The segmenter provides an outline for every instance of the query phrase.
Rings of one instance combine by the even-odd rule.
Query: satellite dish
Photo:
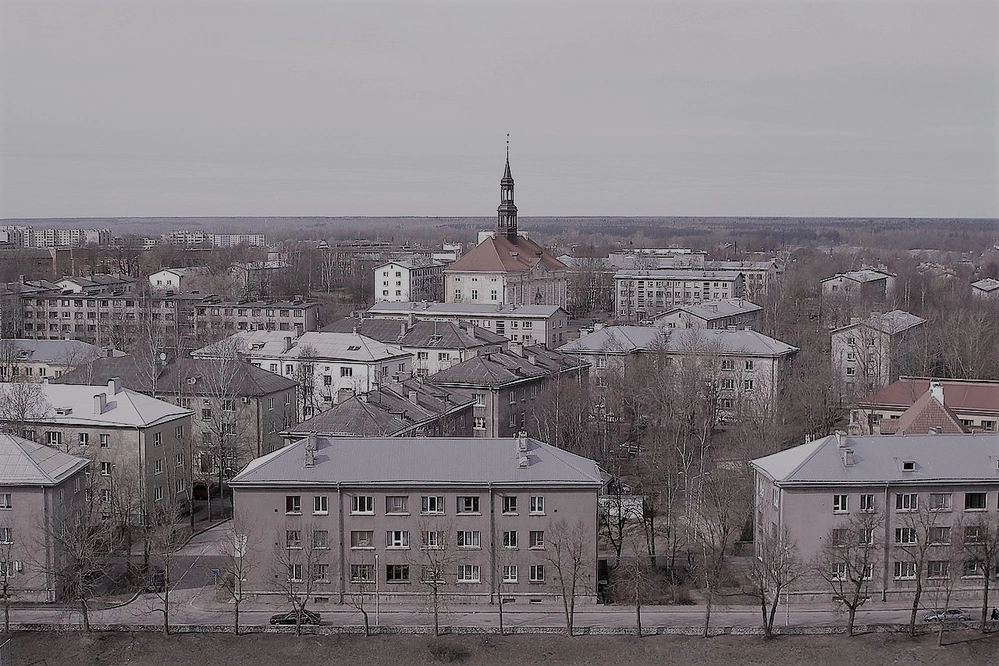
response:
[[[159,359],[162,361],[166,361],[167,359],[167,355],[165,352],[161,352],[159,355]]]

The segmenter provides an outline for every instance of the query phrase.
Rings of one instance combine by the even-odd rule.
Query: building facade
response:
[[[373,291],[376,302],[384,301],[397,302],[426,301],[442,301],[444,292],[444,270],[445,264],[434,261],[417,260],[416,258],[394,260],[376,267],[374,271],[374,287]]]
[[[938,403],[948,409],[968,431],[995,433],[999,424],[999,381],[914,377],[902,377],[876,393],[859,401],[851,411],[851,424],[855,424],[861,434],[893,434],[898,432],[897,423],[912,407],[929,393],[934,395]]]
[[[614,274],[615,294],[615,316],[620,321],[633,322],[648,319],[675,306],[699,304],[703,302],[744,298],[744,279],[742,273],[737,271],[669,270],[622,270]]]
[[[924,319],[900,310],[895,310],[882,314],[873,314],[866,320],[853,319],[849,325],[834,329],[831,333],[831,356],[834,376],[839,383],[841,395],[847,396],[872,393],[878,391],[897,379],[900,375],[918,368],[925,338]]]
[[[70,371],[93,360],[110,356],[122,356],[123,352],[98,347],[76,340],[0,339],[0,381],[19,381],[40,382],[48,379],[57,378]]]
[[[743,299],[729,299],[731,300],[707,301],[698,305],[680,305],[654,317],[654,326],[662,328],[700,328],[723,329],[728,328],[747,329],[758,329],[762,322],[762,310],[760,306]]]
[[[895,276],[887,272],[871,268],[865,268],[858,271],[852,271],[835,275],[825,279],[821,283],[823,296],[836,296],[844,298],[856,298],[869,302],[888,302],[894,294]]]

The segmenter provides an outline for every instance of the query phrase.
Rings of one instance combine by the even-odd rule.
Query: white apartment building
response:
[[[624,270],[615,273],[615,313],[618,320],[631,322],[644,320],[675,306],[744,297],[744,275],[738,271],[676,270]]]
[[[716,301],[707,301],[697,305],[680,305],[654,317],[654,326],[661,328],[703,328],[722,329],[731,327],[756,329],[760,326],[762,319],[762,307],[743,299],[729,299]]]
[[[172,291],[179,292],[192,289],[192,283],[208,275],[209,271],[207,267],[196,266],[192,267],[165,268],[149,275],[149,282],[152,289],[158,291]]]
[[[873,314],[866,320],[853,319],[851,324],[833,330],[831,334],[831,356],[834,375],[840,383],[842,395],[850,395],[858,393],[868,394],[882,389],[903,374],[916,368],[924,334],[924,319],[900,310],[895,310],[882,314]]]
[[[397,302],[424,301],[439,301],[443,300],[444,272],[445,264],[434,261],[421,261],[411,258],[393,260],[374,268],[374,296],[376,302],[386,301]]]

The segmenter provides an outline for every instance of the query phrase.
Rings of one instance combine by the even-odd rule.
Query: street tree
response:
[[[999,567],[999,519],[994,512],[977,513],[973,519],[963,524],[963,538],[965,566],[969,569],[968,574],[982,577],[982,596],[979,627],[982,633],[986,633],[990,607],[989,600],[992,585]]]
[[[875,565],[878,549],[876,542],[877,528],[883,523],[878,513],[852,513],[848,520],[828,532],[823,540],[823,544],[813,563],[815,573],[830,586],[836,600],[847,612],[847,635],[853,636],[857,610],[868,601],[871,586],[876,585],[877,574]]]
[[[419,521],[420,550],[412,561],[413,569],[419,572],[419,582],[424,591],[427,608],[432,617],[434,636],[441,636],[441,618],[448,610],[448,597],[446,593],[446,573],[456,566],[456,529],[453,520],[425,518]],[[431,497],[422,498],[422,501],[436,502],[443,506],[444,497]],[[421,513],[436,510],[428,505],[425,511],[421,508]]]
[[[249,544],[257,541],[251,520],[241,513],[235,512],[224,529],[223,536],[217,545],[218,554],[223,558],[225,572],[222,577],[222,586],[233,605],[233,632],[239,634],[241,605],[248,595],[242,586],[257,563],[257,553],[249,548]]]
[[[549,523],[543,560],[552,571],[553,579],[562,600],[566,632],[569,637],[573,635],[576,602],[580,592],[595,583],[592,559],[594,546],[587,534],[587,527],[581,520],[571,525],[563,519]]]
[[[333,558],[330,543],[329,531],[322,524],[309,522],[290,524],[283,530],[279,530],[275,540],[273,564],[274,570],[274,583],[277,589],[285,595],[292,604],[296,615],[296,634],[301,636],[301,625],[302,617],[317,590],[325,589],[329,582]]]
[[[803,573],[803,569],[796,543],[791,540],[789,531],[785,528],[780,531],[770,531],[764,530],[757,532],[754,555],[750,562],[748,594],[759,600],[763,627],[766,638],[772,638],[775,619],[781,595],[785,593]]]

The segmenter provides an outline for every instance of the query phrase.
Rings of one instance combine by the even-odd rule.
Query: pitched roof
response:
[[[0,487],[11,486],[48,486],[57,485],[88,465],[88,460],[62,452],[57,449],[39,444],[7,433],[0,433]]]
[[[677,312],[685,312],[704,320],[710,321],[747,313],[761,311],[762,307],[744,299],[722,299],[713,301],[706,301],[700,304],[681,305],[671,309],[653,318],[657,320]]]
[[[957,434],[969,432],[950,408],[938,401],[932,392],[928,390],[897,419],[883,419],[880,428],[881,434],[928,434],[931,428],[940,428],[941,434]]]
[[[366,312],[372,315],[405,315],[412,314],[417,317],[423,316],[492,317],[515,317],[519,318],[540,317],[549,318],[563,308],[556,305],[519,305],[497,304],[447,303],[425,302],[386,302],[374,303]]]
[[[981,291],[988,292],[999,290],[999,280],[992,278],[985,278],[971,284],[972,287]]]
[[[226,361],[223,368],[206,361],[187,358],[176,358],[164,365],[134,356],[124,356],[119,358],[100,358],[50,381],[59,384],[106,384],[111,378],[118,377],[126,388],[143,393],[153,393],[154,385],[156,393],[182,393],[190,395],[199,395],[218,390],[220,384],[213,376],[224,370],[226,378],[225,387],[226,392],[236,396],[262,396],[288,390],[298,386],[294,380],[265,370],[245,361],[237,360]]]
[[[950,409],[958,411],[978,411],[999,412],[999,381],[946,379],[933,379],[943,385],[944,402]],[[909,407],[928,391],[931,379],[927,378],[903,377],[884,388],[859,404],[863,406]]]
[[[732,355],[774,357],[797,353],[797,348],[752,330],[692,329],[665,329],[637,326],[614,326],[603,328],[560,347],[558,351],[574,353],[605,353],[617,349],[645,351],[655,348],[667,353],[680,354],[695,354],[706,351]]]
[[[315,443],[314,466],[305,467],[306,438],[250,462],[230,483],[234,488],[262,486],[357,484],[433,485],[490,484],[527,484],[543,486],[582,486],[599,488],[603,482],[596,462],[529,438],[526,467],[519,466],[516,440],[512,438],[340,438],[317,437]]]
[[[663,336],[661,329],[645,326],[618,325],[614,326],[604,327],[559,347],[558,351],[565,353],[633,353],[650,350]]]
[[[333,436],[393,436],[413,429],[420,424],[434,419],[461,406],[471,406],[474,401],[469,392],[458,389],[440,387],[413,379],[383,385],[364,395],[356,395],[344,400],[304,422],[289,428],[287,432],[298,433],[316,432]]]
[[[53,340],[13,339],[3,343],[11,345],[13,354],[10,360],[14,362],[36,362],[75,365],[97,358],[103,357],[107,351],[99,347],[79,340]],[[124,352],[111,350],[116,357],[124,356]]]
[[[297,337],[286,331],[258,331],[237,333],[225,339],[192,352],[193,357],[212,357],[221,351],[227,353],[235,344],[247,358],[272,358],[297,359],[310,352],[316,359],[326,359],[360,363],[368,363],[410,355],[398,346],[387,344],[359,334],[324,332],[306,332]],[[290,340],[291,348],[285,349],[286,339]]]
[[[41,403],[38,410],[43,416],[30,420],[47,423],[87,425],[117,427],[148,427],[190,414],[191,410],[185,409],[120,386],[116,389],[109,384],[101,385],[83,385],[44,383],[30,385],[38,388]],[[95,396],[105,395],[105,409],[98,414],[95,404]],[[9,383],[0,383],[0,393],[16,389]]]
[[[885,313],[873,313],[868,319],[856,322],[837,328],[831,332],[835,333],[860,326],[866,326],[878,331],[891,335],[899,333],[924,324],[927,320],[898,309]]]
[[[877,435],[863,436],[833,435],[752,461],[751,465],[761,470],[782,485],[825,485],[903,483],[923,484],[944,481],[984,482],[999,483],[999,435],[969,434],[892,436]],[[844,465],[844,448],[852,449],[855,465]],[[905,471],[902,463],[908,461],[915,463],[913,471]],[[841,438],[845,447],[837,445]]]
[[[394,343],[404,347],[437,347],[445,349],[466,349],[508,342],[506,338],[487,329],[475,326],[461,326],[451,321],[417,320],[411,325],[404,321],[370,317],[362,318],[346,317],[323,328],[323,331],[349,333],[356,332],[362,335],[387,343]]]
[[[498,234],[486,239],[447,267],[446,272],[468,272],[472,271],[491,272],[527,272],[539,264],[550,270],[566,270],[566,266],[537,243],[520,235],[514,244],[504,236]]]
[[[860,283],[883,280],[889,277],[894,277],[889,274],[875,269],[866,268],[856,271],[851,271],[837,274],[831,277],[822,280],[823,283],[834,279],[843,278]]]
[[[497,387],[527,379],[537,379],[547,376],[573,370],[581,370],[588,367],[588,363],[582,363],[569,355],[549,350],[541,346],[523,347],[523,356],[512,350],[477,355],[428,377],[426,381],[438,384],[472,386]]]
[[[646,278],[658,280],[688,280],[697,279],[727,281],[735,280],[743,274],[739,271],[727,270],[669,270],[647,270],[638,269],[634,270],[620,270],[615,273],[614,278]]]

